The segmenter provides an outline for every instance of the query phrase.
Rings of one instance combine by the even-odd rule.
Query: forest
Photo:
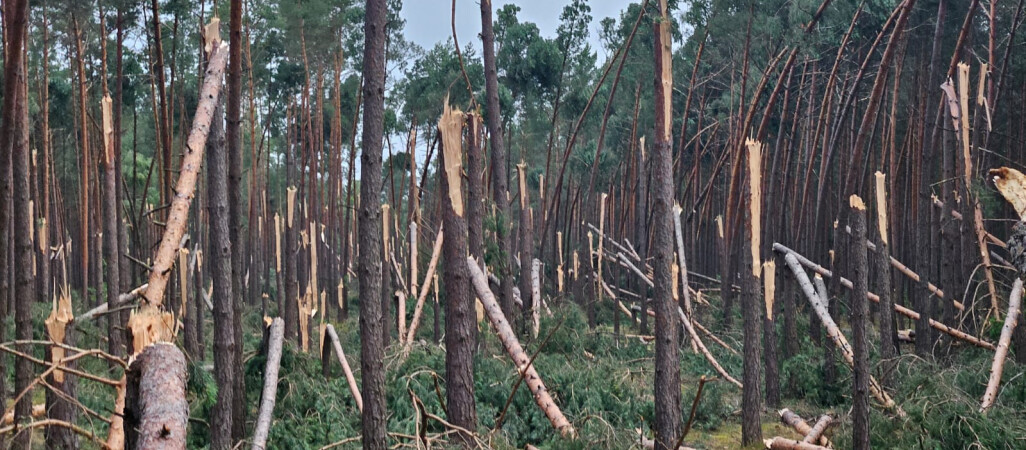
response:
[[[0,0],[2,68],[0,91],[0,448],[25,449],[654,449],[1012,449],[1026,447],[1026,328],[1019,327],[1026,257],[1026,61],[1015,57],[1026,48],[1024,0],[622,0],[558,0],[559,17],[542,18],[540,2],[498,0],[256,0]],[[428,43],[413,30],[427,22],[444,39]]]

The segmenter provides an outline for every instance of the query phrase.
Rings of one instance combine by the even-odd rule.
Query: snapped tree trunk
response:
[[[138,354],[126,373],[127,381],[124,422],[126,433],[126,449],[151,450],[158,449],[181,450],[186,448],[186,443],[189,408],[186,397],[186,381],[187,377],[185,356],[173,343],[155,343],[146,347]]]
[[[1021,278],[1017,278],[1013,284],[1009,300],[1009,305],[995,355],[988,384],[982,401],[981,412],[985,412],[993,405],[997,396],[1005,361],[1013,333],[1019,319],[1020,307],[1023,291],[1023,282]]]
[[[857,195],[851,194],[849,217],[852,223],[853,237],[851,258],[853,279],[853,294],[851,299],[850,316],[854,343],[853,354],[854,385],[852,393],[853,405],[852,419],[853,423],[853,447],[857,450],[869,448],[869,353],[867,331],[868,299],[868,251],[865,244],[866,238],[866,212],[864,203]]]
[[[268,434],[273,418],[273,411],[275,405],[284,332],[284,321],[280,318],[275,318],[271,323],[268,343],[267,358],[264,375],[264,382],[256,425],[253,437],[252,450],[265,450]]]

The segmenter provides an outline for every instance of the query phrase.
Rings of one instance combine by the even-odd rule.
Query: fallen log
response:
[[[261,398],[259,412],[253,437],[252,450],[266,450],[266,443],[273,416],[273,411],[275,405],[284,332],[284,321],[280,318],[275,318],[270,327],[270,336],[268,342],[267,358],[264,375],[264,383]]]
[[[766,448],[776,450],[828,450],[827,447],[781,437],[780,436],[764,440]]]
[[[929,319],[930,326],[944,333],[974,345],[992,350],[996,348],[994,344],[958,330],[954,329],[932,319]],[[794,251],[778,243],[774,243],[772,248],[776,251],[783,254],[793,256],[797,262],[820,275],[827,277],[832,277],[832,272],[815,263]],[[894,308],[895,311],[913,320],[918,320],[920,316],[918,312],[895,303]],[[841,276],[839,283],[849,289],[852,287],[851,281]],[[866,297],[872,301],[879,303],[880,299],[876,294],[869,292]]]
[[[109,305],[106,303],[102,303],[94,308],[71,319],[71,324],[78,323],[94,319],[94,318],[107,313],[109,309]],[[116,307],[122,306],[139,299],[142,293],[146,291],[148,287],[148,284],[144,284],[127,293],[119,294]]]
[[[828,414],[823,414],[805,437],[802,442],[807,443],[814,443],[821,439],[826,439],[822,436],[828,427],[834,423],[834,418]]]
[[[702,354],[713,367],[724,379],[738,387],[739,389],[743,389],[743,384],[731,376],[726,371],[716,360],[708,349],[704,344],[691,323],[680,306],[677,307],[679,318]]]
[[[813,429],[805,420],[789,409],[785,408],[777,412],[781,418],[782,422],[794,428],[798,433],[807,437],[811,433]],[[820,445],[828,447],[832,447],[832,443],[827,438],[819,435],[817,439]]]
[[[357,384],[354,376],[341,345],[340,341],[333,325],[328,324],[324,327],[328,337],[331,339],[334,351],[341,364],[350,389],[359,410],[363,412],[363,402],[361,392]]]
[[[524,379],[533,395],[535,401],[554,427],[564,435],[571,437],[576,436],[576,432],[571,423],[567,420],[553,400],[533,365],[530,358],[521,346],[509,323],[504,316],[494,296],[488,286],[488,279],[472,256],[467,256],[467,263],[475,290],[501,342],[516,365],[519,372],[524,375]]]
[[[815,293],[807,274],[801,267],[799,262],[793,254],[786,254],[785,260],[795,276],[807,298],[826,329],[828,334],[840,351],[849,368],[853,368],[854,360],[852,348],[828,312],[819,295]],[[872,396],[887,410],[893,410],[900,416],[905,416],[904,412],[882,388],[874,378],[870,375],[869,384],[869,389]]]
[[[1017,278],[1013,284],[1009,300],[1009,304],[1005,320],[995,353],[988,384],[982,402],[980,411],[984,413],[993,405],[996,400],[1006,358],[1013,333],[1018,321],[1023,290],[1023,282],[1021,278]]]
[[[186,397],[186,381],[187,377],[185,356],[174,344],[163,342],[156,342],[145,347],[138,353],[126,372],[127,383],[124,424],[126,433],[126,448],[151,450],[156,449],[185,449],[189,414],[189,407]]]

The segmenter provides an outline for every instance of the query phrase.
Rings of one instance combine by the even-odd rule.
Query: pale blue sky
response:
[[[406,20],[405,34],[408,39],[428,50],[437,42],[444,41],[451,36],[451,9],[452,5],[450,0],[404,0],[401,16]],[[559,17],[565,5],[569,4],[571,0],[493,0],[493,10],[497,10],[510,3],[516,4],[522,8],[518,16],[522,22],[533,22],[538,26],[543,36],[551,38],[555,36],[559,23]],[[467,42],[473,42],[476,49],[482,48],[478,35],[481,29],[480,0],[456,0],[456,30],[461,46],[465,46]],[[620,13],[632,0],[589,0],[592,18],[589,41],[601,60],[606,59],[598,37],[600,20],[607,17],[619,18]]]

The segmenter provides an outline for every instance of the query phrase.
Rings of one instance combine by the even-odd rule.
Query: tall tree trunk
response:
[[[231,0],[230,7],[229,58],[227,72],[227,105],[226,130],[228,162],[228,203],[230,242],[232,247],[231,258],[232,282],[233,327],[235,346],[233,359],[236,369],[241,370],[243,362],[242,307],[246,287],[244,283],[245,274],[242,221],[244,216],[242,200],[242,155],[241,110],[242,68],[241,51],[243,46],[241,33],[242,17],[242,0]],[[245,377],[240,375],[233,378],[233,410],[232,435],[233,441],[239,441],[245,438]],[[311,236],[312,243],[316,244],[316,240]]]
[[[760,284],[761,266],[760,247],[761,225],[760,221],[762,205],[761,180],[762,142],[748,141],[746,158],[748,169],[748,197],[745,202],[748,206],[742,214],[745,222],[742,247],[748,247],[741,259],[741,305],[743,320],[743,350],[742,429],[742,445],[749,445],[760,442],[762,437],[760,415],[761,408],[760,381],[760,373],[762,354],[761,344],[763,317],[760,299]]]
[[[228,157],[225,146],[222,103],[219,102],[214,114],[207,146],[207,189],[210,227],[209,236],[211,253],[209,257],[213,284],[212,298],[214,306],[214,352],[215,378],[218,387],[217,400],[211,415],[210,426],[211,448],[217,450],[231,449],[233,445],[232,431],[233,427],[234,381],[238,367],[235,362],[236,344],[234,330],[234,303],[231,267],[233,249],[230,234],[228,179]]]
[[[671,103],[672,91],[671,48],[672,42],[666,0],[659,0],[660,17],[654,22],[655,32],[654,50],[655,56],[655,143],[652,154],[652,196],[653,218],[651,230],[653,240],[652,244],[654,281],[655,285],[653,302],[656,313],[656,346],[654,394],[655,398],[655,450],[668,450],[675,447],[680,431],[681,418],[680,389],[679,338],[680,326],[677,321],[677,307],[672,294],[673,276],[672,271],[674,240],[672,213],[673,209],[673,182],[671,149],[672,129]]]
[[[866,241],[866,228],[865,205],[857,195],[852,194],[850,201],[851,210],[849,214],[852,225],[852,239],[851,252],[853,286],[851,300],[851,319],[853,342],[853,359],[854,385],[852,395],[854,406],[852,415],[853,425],[853,449],[861,450],[870,448],[869,439],[870,426],[869,421],[869,351],[867,335],[868,298],[868,259]]]
[[[446,290],[445,314],[446,380],[446,411],[448,419],[454,424],[469,430],[475,430],[477,419],[474,391],[473,355],[474,349],[472,329],[477,327],[466,256],[468,252],[467,245],[467,228],[462,190],[462,137],[464,114],[458,110],[452,110],[447,103],[438,125],[442,136],[441,166],[446,170],[439,172],[442,194],[443,225],[446,233],[443,243],[444,264],[443,279]],[[472,437],[461,432],[459,439],[463,445],[470,446],[473,442]]]
[[[80,166],[81,171],[80,198],[80,224],[81,279],[82,299],[88,299],[88,289],[90,270],[90,228],[89,211],[91,207],[89,194],[90,190],[90,168],[92,160],[90,156],[87,112],[86,101],[86,89],[83,46],[81,32],[77,19],[73,15],[72,20],[73,33],[75,37],[75,53],[78,82],[78,99],[81,153]]]
[[[497,227],[497,235],[499,246],[500,261],[495,271],[500,279],[501,287],[499,301],[505,317],[512,317],[514,280],[512,276],[513,256],[512,241],[509,229],[508,175],[505,144],[502,131],[496,59],[491,0],[482,0],[480,3],[482,22],[483,61],[485,70],[487,127],[490,140],[490,158],[491,162],[490,175],[492,183],[492,196],[500,222]]]
[[[30,231],[33,225],[33,220],[30,206],[31,198],[29,133],[26,62],[28,10],[26,0],[18,0],[8,5],[13,16],[9,18],[9,42],[7,64],[14,66],[14,77],[6,79],[5,106],[8,94],[16,99],[12,110],[4,109],[4,131],[13,132],[9,139],[12,162],[13,194],[13,217],[12,240],[14,248],[13,264],[15,280],[14,290],[17,294],[15,302],[15,338],[19,340],[31,340],[33,336],[31,306],[37,301],[33,268],[33,251]],[[29,388],[34,376],[32,363],[25,358],[17,358],[15,362],[15,391],[21,392]],[[31,418],[32,396],[25,396],[15,406],[15,422],[21,422]],[[15,448],[31,448],[31,433],[21,433],[15,440]],[[31,347],[21,344],[18,349],[23,352],[31,352]]]
[[[363,448],[377,450],[386,448],[386,404],[384,380],[384,367],[383,316],[380,301],[382,293],[382,231],[380,195],[382,186],[382,143],[384,119],[384,103],[385,53],[387,2],[383,0],[367,0],[364,26],[363,83],[362,89],[364,102],[362,135],[361,174],[359,224],[359,247],[361,263],[358,268],[360,307],[361,361],[364,407],[361,421]]]

